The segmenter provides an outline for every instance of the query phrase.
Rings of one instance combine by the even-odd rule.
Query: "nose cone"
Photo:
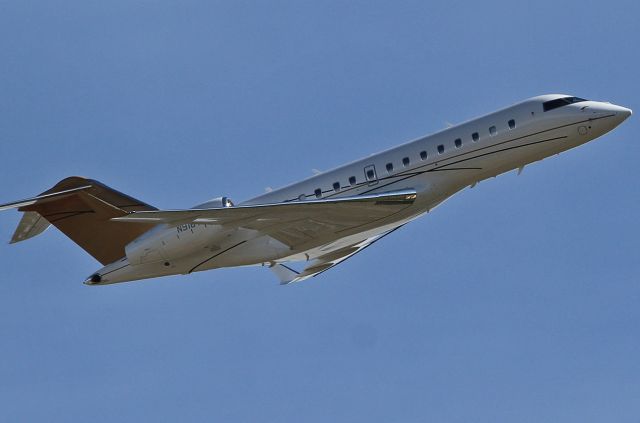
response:
[[[102,280],[102,276],[97,273],[95,273],[87,278],[83,283],[87,285],[96,285],[100,283]]]
[[[587,106],[583,106],[579,109],[587,114],[591,113],[592,118],[588,120],[592,122],[588,129],[592,129],[592,135],[596,137],[600,136],[614,129],[632,115],[632,111],[631,109],[606,102],[593,102]]]
[[[625,109],[621,112],[624,116],[624,119],[626,119],[632,115],[632,111],[631,109],[622,107],[622,109]]]
[[[629,117],[631,116],[632,110],[624,107],[609,103],[600,103],[598,107],[594,107],[597,111],[609,118],[606,120],[611,129],[619,125]]]
[[[632,111],[631,109],[620,106],[614,105],[609,105],[608,109],[609,109],[610,112],[615,114],[615,117],[619,124],[625,120],[632,115]]]

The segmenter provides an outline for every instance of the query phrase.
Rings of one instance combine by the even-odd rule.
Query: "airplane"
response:
[[[511,106],[319,174],[236,205],[228,197],[218,197],[188,209],[161,210],[91,179],[70,176],[36,197],[0,205],[0,210],[17,208],[23,214],[10,243],[20,242],[38,235],[52,224],[104,266],[83,281],[88,285],[102,285],[237,266],[260,265],[270,268],[284,285],[320,275],[442,203],[454,194],[483,180],[517,169],[519,174],[526,165],[587,143],[614,129],[633,113],[630,109],[606,102],[592,101],[570,95],[550,94],[530,98]]]

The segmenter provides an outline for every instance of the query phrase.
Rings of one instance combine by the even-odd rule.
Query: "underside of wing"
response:
[[[351,230],[362,228],[383,220],[403,211],[416,200],[416,190],[402,190],[376,194],[321,200],[240,206],[223,208],[158,211],[135,211],[123,216],[113,217],[113,221],[124,222],[158,224],[162,223],[176,225],[187,223],[212,224],[230,227],[240,227],[259,231],[276,239],[293,248],[303,246],[309,242],[316,242],[324,237],[331,238]]]
[[[366,239],[362,241],[330,252],[318,257],[300,272],[297,271],[285,264],[279,263],[270,268],[280,280],[281,284],[286,284],[303,281],[309,278],[314,277],[330,269],[363,250],[382,238],[403,226],[401,225],[393,229],[375,236]]]

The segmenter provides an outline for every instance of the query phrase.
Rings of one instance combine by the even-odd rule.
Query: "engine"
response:
[[[191,208],[196,209],[220,208],[226,208],[234,206],[232,200],[225,196],[221,197],[217,197],[206,202]]]

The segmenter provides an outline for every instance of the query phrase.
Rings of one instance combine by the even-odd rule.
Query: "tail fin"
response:
[[[119,259],[125,255],[124,249],[127,244],[151,228],[147,223],[122,225],[108,220],[114,217],[122,216],[131,211],[157,210],[155,208],[138,200],[112,189],[97,181],[80,177],[69,177],[57,183],[54,187],[31,199],[0,205],[0,209],[16,208],[25,213],[12,238],[12,243],[28,239],[39,234],[52,224],[101,263],[106,265]]]

